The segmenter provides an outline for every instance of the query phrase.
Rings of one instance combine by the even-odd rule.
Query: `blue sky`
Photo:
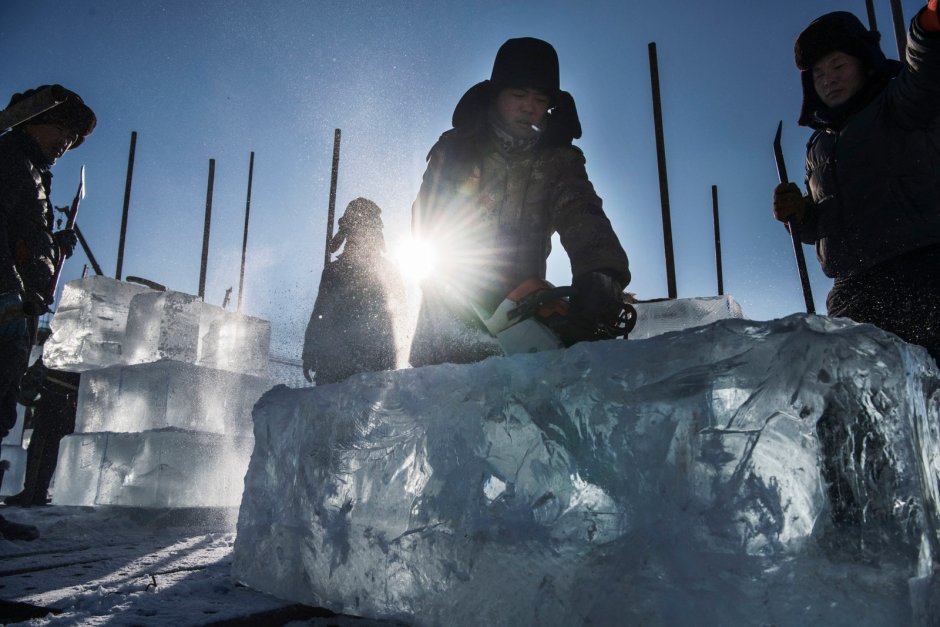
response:
[[[585,151],[589,175],[630,258],[634,280],[628,289],[642,299],[667,296],[647,43],[657,42],[679,298],[717,293],[710,186],[718,185],[725,292],[736,298],[749,318],[772,320],[804,309],[789,236],[771,217],[770,202],[776,179],[771,144],[778,121],[784,120],[784,149],[791,178],[801,183],[807,130],[796,125],[801,92],[791,50],[796,36],[813,18],[832,10],[850,10],[865,20],[865,1],[792,0],[786,3],[720,0],[686,3],[624,1],[255,2],[246,0],[166,2],[3,0],[0,4],[0,99],[40,84],[59,83],[79,93],[98,115],[98,128],[83,146],[66,154],[55,167],[54,202],[66,206],[75,192],[80,165],[85,164],[88,190],[78,222],[107,275],[115,273],[130,133],[137,130],[138,138],[123,275],[139,275],[188,293],[198,292],[209,158],[216,160],[206,300],[220,305],[227,287],[238,289],[249,153],[256,152],[243,312],[272,320],[277,350],[297,354],[322,269],[334,128],[343,132],[336,215],[356,196],[367,196],[382,206],[390,248],[408,234],[411,203],[418,190],[428,148],[449,125],[453,107],[466,89],[489,75],[496,49],[509,37],[532,36],[550,41],[559,53],[562,85],[576,100],[585,136],[576,143]],[[876,0],[877,18],[887,56],[898,58],[888,0]],[[820,271],[812,249],[805,247],[818,312],[823,312],[830,282]],[[562,285],[570,281],[568,260],[559,248],[550,259],[549,280]],[[80,252],[66,264],[65,280],[80,276],[85,256]],[[905,19],[911,19],[922,3],[902,2]]]

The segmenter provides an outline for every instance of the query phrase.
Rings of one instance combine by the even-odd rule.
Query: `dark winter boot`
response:
[[[5,519],[4,517],[0,516],[0,537],[9,540],[15,540],[32,541],[39,538],[39,532],[37,527],[31,525],[16,523]]]
[[[33,498],[31,491],[25,488],[23,491],[15,495],[5,497],[3,500],[4,504],[11,506],[26,507],[31,506]]]

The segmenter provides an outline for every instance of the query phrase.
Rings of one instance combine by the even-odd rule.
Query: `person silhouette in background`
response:
[[[403,282],[397,269],[384,258],[385,246],[380,207],[366,198],[357,198],[348,204],[338,223],[338,230],[329,245],[331,254],[343,248],[337,259],[328,263],[322,272],[316,301],[306,330],[303,351],[303,371],[306,379],[319,385],[339,382],[356,373],[394,369],[397,361],[395,323],[405,303]]]
[[[52,177],[51,168],[66,151],[78,147],[96,126],[96,116],[78,95],[59,86],[53,86],[64,98],[61,103],[19,125],[0,137],[0,310],[4,321],[0,323],[0,439],[6,436],[16,422],[16,404],[21,379],[28,366],[31,349],[36,339],[39,316],[48,311],[53,299],[51,282],[56,264],[64,257],[70,256],[77,242],[77,236],[71,228],[54,232],[54,209],[50,199]],[[0,517],[0,534],[8,538],[33,539],[39,535],[35,527],[14,524]],[[48,85],[13,95],[9,104],[14,105],[34,95]]]
[[[25,507],[48,504],[48,489],[57,464],[59,445],[62,438],[74,432],[75,426],[80,374],[48,369],[40,358],[27,370],[22,382],[19,403],[32,409],[33,432],[28,447],[24,488],[20,493],[4,498],[4,504]]]
[[[932,0],[911,22],[907,55],[903,64],[886,58],[879,46],[880,34],[867,30],[854,14],[843,12],[828,13],[815,20],[797,37],[794,57],[802,77],[803,103],[799,123],[815,130],[807,147],[806,170],[807,196],[793,183],[780,184],[774,191],[773,210],[776,220],[796,222],[803,243],[814,243],[823,271],[835,281],[827,299],[828,314],[878,326],[908,342],[924,346],[935,359],[940,359],[940,120],[940,26],[936,0]]]

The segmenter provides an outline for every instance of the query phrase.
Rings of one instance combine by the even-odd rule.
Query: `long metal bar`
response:
[[[206,203],[204,229],[199,285],[198,296],[205,300],[205,289],[207,269],[209,241],[211,222],[212,199],[214,182],[215,160],[210,158],[209,163],[209,170]]]
[[[331,180],[328,211],[328,219],[325,250],[324,267],[329,264],[331,259],[330,244],[333,234],[333,229],[335,210],[336,191],[338,178],[338,172],[340,152],[341,130],[335,128]]]
[[[891,5],[892,17],[897,45],[899,60],[904,60],[906,56],[907,40],[907,30],[902,11],[901,0],[891,0],[890,5]]]
[[[236,311],[240,312],[242,307],[244,279],[245,272],[249,222],[252,187],[254,156],[253,150],[250,154],[248,181],[245,214],[242,250],[237,305]]]
[[[815,315],[815,308],[805,260],[797,223],[791,220],[786,223],[790,233],[805,303],[807,313]],[[780,183],[789,182],[781,145],[782,119],[778,126],[774,141],[774,155]]]
[[[126,179],[119,242],[115,278],[120,281],[122,278],[123,264],[129,208],[132,184],[137,136],[137,131],[132,131],[131,136]]]
[[[874,0],[866,0],[866,7],[868,19],[869,26],[869,30],[873,32],[877,32],[877,24],[874,6]]]
[[[103,275],[103,271],[94,256],[90,248],[77,223],[74,226],[74,227],[78,240],[85,254],[96,274],[99,276]]]
[[[677,297],[676,278],[672,234],[665,152],[661,102],[657,55],[655,41],[648,44],[654,116],[654,121],[662,212],[663,232],[667,279],[668,296],[673,299]]]
[[[717,285],[718,295],[724,295],[722,261],[720,237],[718,194],[718,189],[716,185],[711,185],[713,216],[715,246],[717,281]]]

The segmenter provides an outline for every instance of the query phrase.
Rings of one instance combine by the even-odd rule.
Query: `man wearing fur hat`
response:
[[[50,197],[52,177],[50,169],[63,153],[80,145],[96,124],[95,116],[78,95],[56,85],[57,92],[64,98],[62,102],[0,136],[0,294],[7,312],[20,308],[22,315],[0,323],[0,439],[6,436],[16,419],[16,400],[21,379],[27,368],[30,351],[36,336],[39,316],[48,311],[53,296],[50,289],[55,266],[62,256],[70,256],[78,239],[73,230],[53,231],[55,219]],[[8,105],[17,104],[48,86],[13,95]],[[0,533],[6,536],[18,533],[11,523],[0,524]]]
[[[935,359],[940,359],[940,130],[940,20],[937,15],[937,0],[932,0],[911,22],[906,62],[887,61],[879,46],[879,34],[867,30],[851,13],[837,12],[819,17],[801,33],[795,44],[796,63],[801,72],[804,97],[799,123],[815,130],[808,144],[806,167],[807,196],[793,183],[779,185],[774,192],[774,216],[783,223],[792,220],[799,226],[802,241],[815,244],[824,273],[835,280],[826,302],[829,315],[877,325],[912,343],[925,346]]]
[[[329,245],[332,254],[343,246],[342,253],[325,267],[322,273],[317,298],[306,330],[303,352],[303,371],[306,379],[319,385],[338,382],[358,373],[394,369],[397,361],[395,322],[404,304],[404,288],[399,273],[383,256],[385,248],[381,210],[374,202],[364,198],[357,198],[349,203],[338,223],[339,228]]]
[[[544,279],[553,234],[557,232],[569,257],[577,295],[572,298],[572,314],[597,322],[608,322],[620,312],[619,296],[630,279],[627,257],[588,178],[583,153],[571,143],[582,134],[573,96],[560,89],[558,57],[552,45],[535,38],[519,38],[506,41],[497,53],[490,79],[472,86],[459,101],[453,115],[453,128],[442,135],[428,155],[428,165],[412,214],[412,229],[417,240],[429,243],[445,256],[435,273],[422,284],[422,302],[410,358],[413,367],[446,362],[468,364],[503,352],[481,323],[477,311],[492,312],[512,290],[530,278]]]

